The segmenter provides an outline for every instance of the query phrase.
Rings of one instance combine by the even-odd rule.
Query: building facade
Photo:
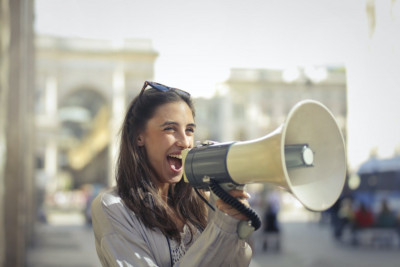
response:
[[[64,189],[75,189],[87,184],[99,184],[106,187],[114,184],[114,165],[116,153],[118,146],[117,141],[118,132],[124,116],[125,108],[142,87],[144,80],[152,79],[154,72],[154,64],[158,54],[152,47],[151,40],[126,40],[119,42],[73,38],[63,38],[51,36],[37,36],[36,41],[36,62],[35,107],[37,135],[36,142],[36,172],[38,183],[38,187],[41,192],[53,192]]]
[[[261,137],[273,131],[283,123],[292,107],[301,100],[310,99],[318,101],[325,105],[333,114],[345,138],[346,135],[347,101],[346,73],[343,67],[319,67],[312,70],[301,68],[289,71],[266,69],[232,69],[229,79],[219,86],[220,90],[212,100],[197,100],[197,116],[198,124],[206,128],[208,132],[201,132],[198,138],[209,138],[220,141],[243,141]]]

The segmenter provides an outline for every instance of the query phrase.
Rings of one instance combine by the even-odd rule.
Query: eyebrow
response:
[[[159,126],[162,127],[169,125],[179,125],[177,122],[173,121],[168,121],[164,122],[164,123]],[[196,128],[196,124],[194,123],[190,123],[185,126],[187,126]]]

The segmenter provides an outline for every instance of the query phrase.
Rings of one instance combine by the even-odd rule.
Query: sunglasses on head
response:
[[[139,98],[144,93],[145,89],[149,86],[152,88],[156,89],[156,90],[164,92],[171,91],[171,90],[176,92],[179,94],[186,95],[184,96],[190,97],[190,95],[189,93],[185,91],[180,89],[167,86],[163,85],[162,84],[150,81],[145,81],[145,82],[140,93]]]

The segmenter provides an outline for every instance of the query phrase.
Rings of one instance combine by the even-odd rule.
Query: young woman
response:
[[[195,112],[189,93],[152,82],[146,81],[139,95],[131,102],[122,126],[120,148],[116,172],[117,186],[97,196],[92,205],[92,218],[97,252],[102,266],[248,266],[251,258],[251,250],[248,244],[237,236],[237,224],[246,217],[221,200],[215,202],[216,209],[208,211],[205,203],[192,187],[182,179],[183,172],[181,150],[193,147],[196,126],[194,120]],[[248,193],[238,190],[234,190],[229,193],[247,204]],[[202,197],[209,199],[208,195],[199,190]]]

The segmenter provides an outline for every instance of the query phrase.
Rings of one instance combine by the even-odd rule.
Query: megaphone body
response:
[[[197,147],[183,151],[184,180],[197,188],[207,188],[211,180],[221,183],[231,183],[237,185],[243,185],[253,183],[270,183],[291,192],[306,208],[315,211],[320,211],[328,209],[337,201],[343,189],[346,173],[346,161],[344,143],[341,132],[331,112],[321,103],[311,100],[304,100],[295,105],[289,113],[284,124],[271,133],[256,140],[221,143]]]

